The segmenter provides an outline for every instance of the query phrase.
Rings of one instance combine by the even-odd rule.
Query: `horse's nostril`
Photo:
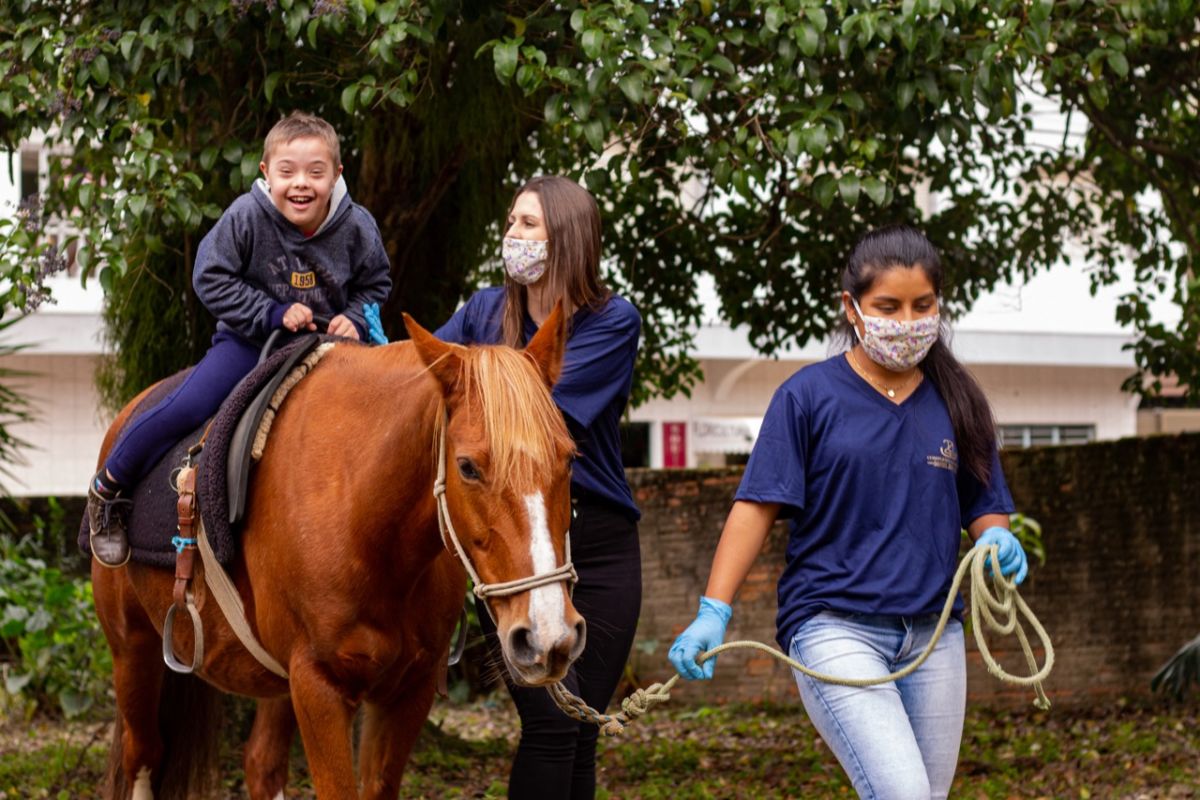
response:
[[[584,649],[586,642],[586,623],[582,618],[574,625],[575,641],[570,651],[570,657],[572,661],[578,658]]]
[[[522,666],[531,666],[539,662],[539,653],[533,642],[533,632],[528,626],[518,625],[511,628],[508,635],[509,655],[514,662]]]

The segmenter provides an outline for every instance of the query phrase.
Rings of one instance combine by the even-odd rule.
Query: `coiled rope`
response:
[[[741,648],[758,650],[817,680],[842,686],[863,687],[877,685],[901,679],[918,669],[931,654],[943,634],[963,579],[969,570],[972,576],[970,605],[973,630],[980,654],[989,672],[1003,682],[1023,686],[1032,686],[1036,696],[1033,705],[1045,711],[1051,704],[1041,685],[1052,669],[1054,661],[1053,647],[1047,632],[1020,595],[1014,582],[1000,574],[998,546],[992,545],[986,548],[975,547],[965,555],[959,564],[933,636],[918,658],[904,669],[879,678],[861,679],[839,677],[811,670],[773,647],[754,641],[731,641],[700,654],[696,663],[702,663],[724,651]],[[580,721],[598,725],[606,736],[615,736],[634,720],[654,706],[670,699],[670,691],[681,677],[678,673],[664,683],[657,683],[636,691],[621,701],[621,711],[610,716],[593,709],[559,683],[548,686],[547,690],[563,712]],[[984,636],[984,626],[1000,635],[1015,634],[1020,641],[1031,675],[1017,675],[1007,672],[992,655]],[[1031,645],[1020,620],[1023,615],[1040,641],[1045,654],[1044,663],[1039,670]],[[989,581],[984,569],[990,559],[995,567]]]

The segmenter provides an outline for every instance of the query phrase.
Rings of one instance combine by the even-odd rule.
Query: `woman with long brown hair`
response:
[[[435,335],[454,343],[524,345],[560,301],[570,321],[562,373],[552,392],[578,448],[571,484],[574,517],[570,532],[571,555],[579,578],[571,598],[588,625],[586,647],[563,684],[593,707],[605,708],[616,689],[632,646],[641,600],[641,576],[637,521],[640,517],[622,468],[618,424],[629,399],[641,325],[640,315],[630,303],[607,289],[600,278],[601,226],[599,210],[593,197],[574,181],[553,175],[533,178],[516,193],[509,212],[503,248],[506,276],[504,286],[479,290]],[[566,717],[543,688],[522,688],[507,680],[522,721],[521,737],[510,775],[509,798],[592,798],[595,793],[595,755],[598,727]],[[492,649],[499,646],[489,616],[481,609],[479,617]]]

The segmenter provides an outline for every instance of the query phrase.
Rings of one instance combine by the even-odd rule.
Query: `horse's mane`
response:
[[[554,403],[537,367],[526,353],[503,346],[477,346],[461,350],[461,379],[468,402],[481,410],[489,446],[493,481],[500,487],[533,485],[537,477],[533,473],[535,465],[552,463],[564,453],[575,453],[575,447],[560,411]]]

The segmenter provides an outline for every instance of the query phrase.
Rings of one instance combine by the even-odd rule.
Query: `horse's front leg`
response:
[[[310,661],[295,659],[289,665],[292,703],[299,726],[308,764],[318,800],[340,800],[357,796],[357,788],[354,774],[351,738],[351,725],[355,710],[354,704],[343,694],[319,665]]]
[[[281,800],[285,795],[291,744],[296,732],[297,722],[290,698],[284,697],[259,700],[252,731],[245,750],[244,763],[247,790],[251,800]]]
[[[384,704],[366,703],[360,746],[359,769],[362,780],[362,800],[394,800],[398,795],[403,774],[412,750],[433,703],[435,691],[433,676],[429,675],[426,679],[416,680],[414,685],[393,701]]]

